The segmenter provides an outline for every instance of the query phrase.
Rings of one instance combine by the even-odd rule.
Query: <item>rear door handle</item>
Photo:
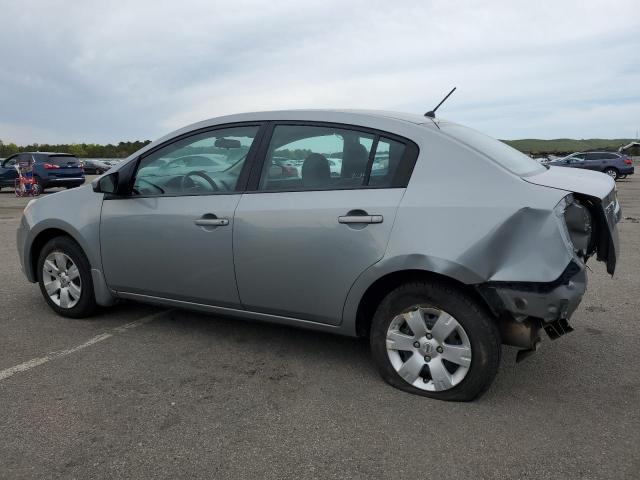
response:
[[[197,219],[194,223],[199,226],[225,226],[229,225],[229,219],[225,218],[203,218]]]
[[[338,217],[338,222],[342,224],[377,224],[383,222],[383,215],[346,215]]]

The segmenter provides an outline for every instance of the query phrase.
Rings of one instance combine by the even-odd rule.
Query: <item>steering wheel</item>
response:
[[[199,177],[205,180],[211,187],[212,191],[220,191],[220,189],[213,179],[206,174],[202,171],[192,171],[184,175],[181,180],[181,186],[180,184],[181,191],[185,191],[189,189],[197,188],[197,184],[189,177]],[[191,183],[191,185],[187,185],[187,178]]]

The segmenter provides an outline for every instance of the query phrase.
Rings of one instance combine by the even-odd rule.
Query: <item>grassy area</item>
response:
[[[619,147],[623,146],[635,140],[631,139],[584,139],[580,140],[570,139],[553,139],[549,140],[533,139],[521,139],[519,140],[502,140],[507,144],[519,150],[524,153],[537,155],[548,154],[561,155],[581,151],[596,150],[617,151]]]

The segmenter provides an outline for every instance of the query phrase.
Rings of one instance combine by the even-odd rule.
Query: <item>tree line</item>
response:
[[[112,144],[103,145],[95,144],[32,144],[18,147],[15,143],[3,143],[0,139],[0,158],[6,158],[16,153],[35,151],[46,151],[72,154],[80,158],[125,158],[148,144],[151,140],[126,142],[120,142],[116,145]],[[578,151],[601,150],[617,151],[620,146],[628,144],[633,139],[588,139],[584,140],[564,139],[545,140],[535,139],[524,139],[520,140],[501,140],[504,142],[526,154],[544,155],[548,154],[565,155]],[[294,150],[277,150],[275,155],[291,159],[298,159],[305,158],[312,151],[305,149],[296,149]]]
[[[0,139],[0,158],[5,158],[17,153],[39,151],[45,152],[68,153],[80,158],[125,158],[150,143],[151,140],[126,142],[120,142],[116,145],[112,144],[101,145],[97,144],[38,144],[36,143],[23,146],[19,146],[14,143],[3,143]]]

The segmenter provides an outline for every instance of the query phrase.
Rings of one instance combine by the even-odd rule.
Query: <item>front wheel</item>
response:
[[[470,401],[482,394],[491,384],[499,367],[501,348],[500,336],[494,319],[471,297],[451,286],[435,282],[415,282],[402,285],[388,294],[377,309],[372,322],[370,341],[373,358],[384,380],[396,388],[419,395],[450,401]]]
[[[68,237],[62,236],[51,239],[40,252],[37,268],[39,285],[42,293],[49,306],[57,313],[63,316],[74,318],[81,318],[89,316],[94,312],[97,306],[95,300],[89,262],[81,248],[74,240]]]

